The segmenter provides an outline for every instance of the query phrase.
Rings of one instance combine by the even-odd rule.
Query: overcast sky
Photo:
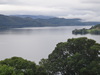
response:
[[[42,15],[55,16],[67,18],[82,18],[83,20],[90,21],[100,21],[100,0],[0,0],[0,14],[11,15],[17,15],[15,14],[24,15]]]

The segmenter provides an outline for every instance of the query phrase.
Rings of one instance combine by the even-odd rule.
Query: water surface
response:
[[[62,42],[64,42],[68,40],[66,39],[73,38],[82,37],[86,37],[96,40],[99,44],[100,42],[100,35],[89,35],[91,34],[83,35],[74,35],[72,34],[72,30],[76,29],[77,27],[77,29],[86,28],[90,28],[90,26],[65,26],[63,27],[36,27],[24,28],[20,28],[12,29],[4,31],[0,31],[0,60],[2,60],[6,58],[9,58],[14,56],[23,57],[23,58],[28,60],[35,61],[37,63],[43,58],[47,58],[49,54],[53,51],[57,43]]]

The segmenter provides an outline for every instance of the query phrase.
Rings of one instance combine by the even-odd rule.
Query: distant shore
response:
[[[80,29],[76,29],[72,31],[72,33],[77,35],[78,34],[86,34],[90,33],[91,34],[100,35],[100,24],[93,26],[89,29],[84,29],[86,28]]]

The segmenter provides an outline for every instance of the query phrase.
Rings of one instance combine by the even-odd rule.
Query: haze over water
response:
[[[12,29],[4,31],[0,31],[0,60],[2,60],[6,58],[9,58],[15,56],[22,57],[28,60],[35,61],[37,63],[43,58],[47,58],[49,54],[53,51],[56,46],[57,43],[61,42],[65,42],[68,40],[66,39],[73,38],[82,37],[86,37],[96,40],[99,44],[100,42],[100,35],[93,35],[89,34],[85,35],[74,35],[72,34],[72,30],[77,29],[75,28],[79,29],[84,28],[89,28],[92,26],[65,26],[63,27],[36,27],[24,28],[20,28]]]

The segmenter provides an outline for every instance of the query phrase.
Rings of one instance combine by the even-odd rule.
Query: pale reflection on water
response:
[[[6,58],[11,58],[9,57],[15,56],[22,57],[29,60],[34,61],[37,63],[43,58],[47,58],[49,54],[53,51],[57,43],[62,42],[64,42],[68,40],[66,39],[73,38],[82,37],[86,37],[96,40],[99,44],[100,42],[100,35],[89,35],[91,34],[83,35],[74,35],[72,34],[72,30],[78,28],[78,29],[83,28],[90,28],[90,26],[67,26],[63,27],[36,27],[24,28],[20,28],[12,29],[4,31],[0,31],[0,60],[2,60]]]

